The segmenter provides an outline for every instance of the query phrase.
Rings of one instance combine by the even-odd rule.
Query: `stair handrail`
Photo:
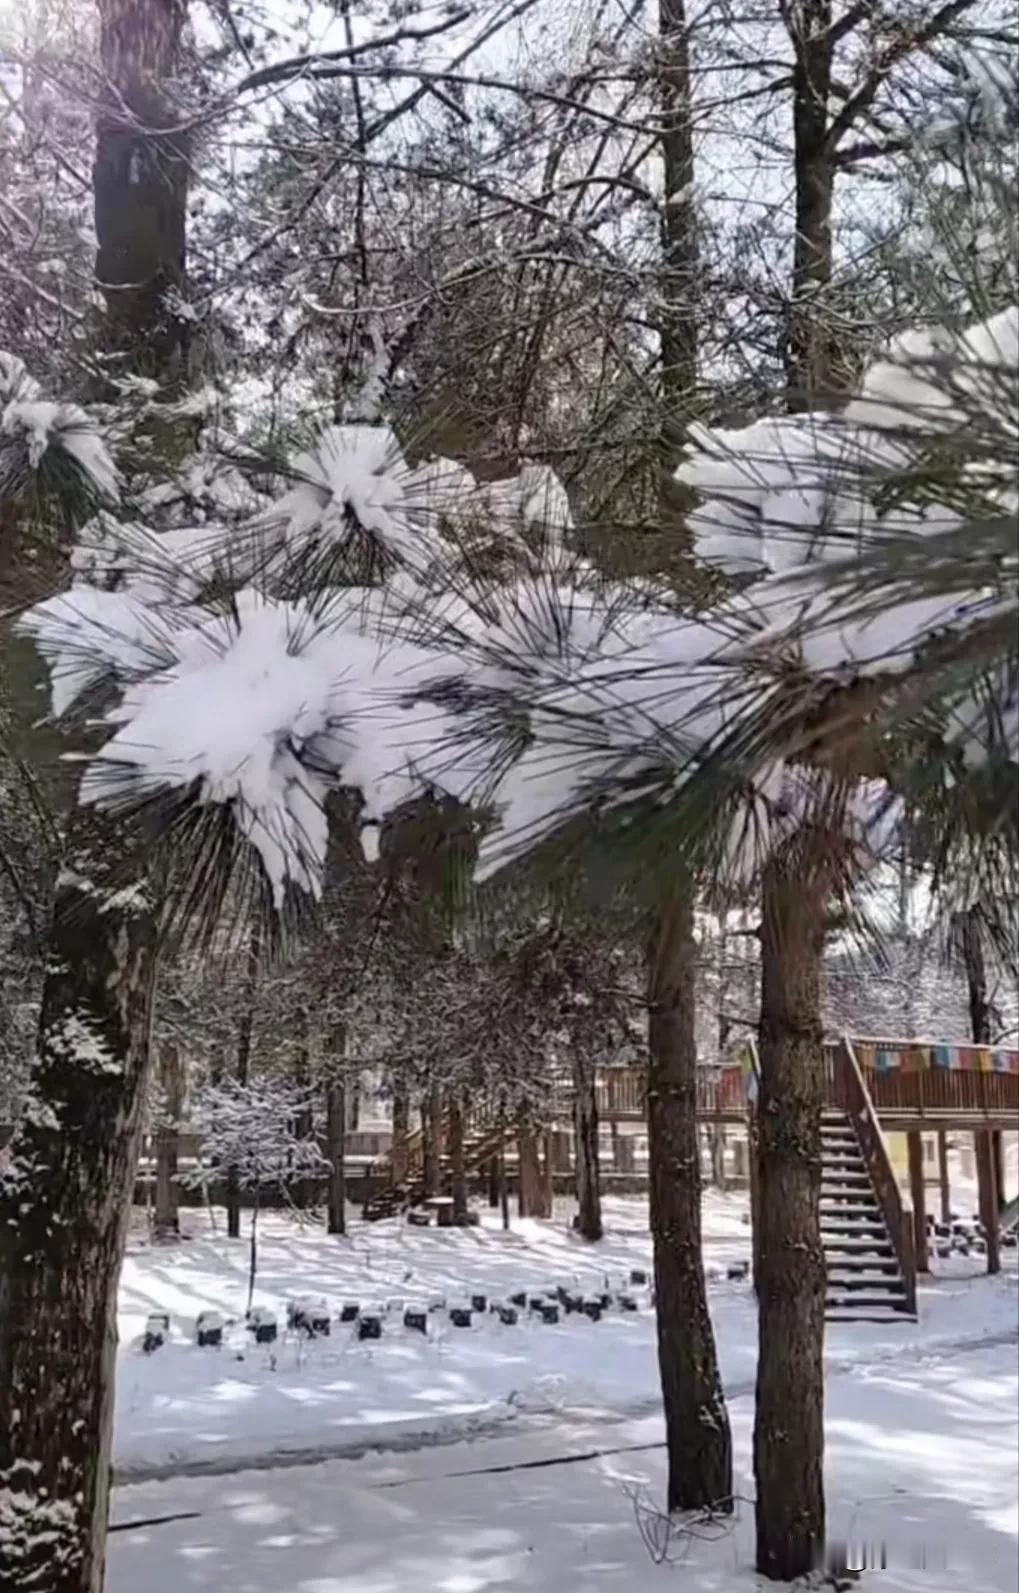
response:
[[[842,1035],[842,1050],[845,1069],[846,1098],[850,1118],[899,1263],[909,1312],[916,1315],[916,1264],[914,1218],[911,1204],[903,1199],[883,1131],[850,1037]]]

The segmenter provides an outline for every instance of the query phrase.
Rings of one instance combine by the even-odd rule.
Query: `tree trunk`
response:
[[[164,1040],[159,1047],[160,1076],[164,1094],[164,1118],[154,1135],[156,1169],[153,1231],[156,1241],[169,1241],[179,1237],[179,1186],[177,1182],[177,1150],[185,1091],[184,1069],[178,1045]]]
[[[297,1042],[293,1055],[293,1083],[303,1104],[294,1117],[294,1134],[297,1139],[311,1140],[313,1133],[313,1116],[311,1100],[311,1062],[308,1014],[304,1008],[299,1008],[296,1016]],[[294,1204],[298,1210],[306,1210],[311,1203],[312,1191],[308,1180],[300,1179],[294,1184],[293,1195]]]
[[[990,1131],[981,1131],[974,1134],[976,1168],[977,1172],[979,1217],[984,1229],[987,1258],[987,1273],[993,1276],[1001,1270],[999,1231],[999,1200],[992,1137]]]
[[[724,1194],[727,1188],[726,1167],[726,1135],[724,1123],[709,1124],[710,1151],[713,1186]]]
[[[245,1086],[249,1083],[253,1035],[255,1006],[261,958],[261,932],[256,921],[250,932],[247,955],[245,984],[242,999],[243,1005],[239,1023],[235,1078],[238,1085]],[[229,1168],[227,1175],[226,1201],[228,1238],[240,1238],[241,1193],[237,1168]]]
[[[537,1130],[529,1115],[522,1111],[518,1117],[517,1130],[518,1160],[518,1208],[520,1217],[551,1217],[551,1209],[545,1209],[545,1192],[540,1165]]]
[[[992,1021],[979,907],[974,906],[964,912],[961,923],[962,951],[966,975],[972,1039],[977,1046],[991,1045]],[[978,1199],[981,1221],[985,1230],[988,1274],[997,1274],[1000,1270],[999,1226],[994,1153],[990,1132],[981,1132],[974,1135],[978,1181]]]
[[[659,66],[660,136],[665,200],[662,213],[660,323],[663,411],[661,431],[664,457],[661,510],[668,512],[675,508],[670,487],[675,465],[685,443],[697,378],[697,304],[699,293],[699,224],[694,186],[695,168],[691,110],[691,72],[685,0],[659,0]]]
[[[926,1193],[922,1133],[910,1130],[907,1134],[907,1151],[913,1214],[916,1268],[919,1273],[928,1273],[930,1269],[928,1249],[926,1217]]]
[[[327,1209],[327,1231],[332,1234],[346,1235],[346,1200],[345,1145],[347,1107],[345,1073],[346,1031],[341,1024],[334,1035],[326,1085],[326,1120],[327,1160],[329,1165]]]
[[[436,1083],[429,1087],[422,1109],[423,1188],[425,1197],[430,1198],[439,1195],[441,1186],[441,1166],[443,1151],[443,1117],[441,1091]]]
[[[463,1105],[459,1092],[455,1088],[449,1092],[447,1111],[449,1134],[449,1146],[451,1193],[453,1202],[452,1215],[454,1224],[463,1225],[466,1221],[468,1209],[465,1163]]]
[[[992,1021],[983,944],[980,928],[980,915],[977,908],[970,908],[961,916],[962,955],[966,976],[972,1040],[976,1045],[988,1047],[991,1043]]]
[[[792,1580],[815,1570],[823,1559],[825,1536],[823,1393],[823,1356],[826,1274],[820,1231],[822,1060],[820,985],[828,891],[822,856],[825,836],[806,836],[802,846],[769,864],[764,875],[762,910],[762,997],[759,1036],[761,1077],[758,1107],[759,1337],[754,1454],[758,1571],[773,1580]]]
[[[599,1241],[603,1235],[600,1191],[599,1128],[594,1069],[586,1057],[574,1049],[573,1062],[573,1109],[576,1151],[575,1158],[575,1176],[578,1205],[577,1230],[588,1241]]]
[[[249,1284],[246,1313],[249,1318],[253,1304],[253,1299],[257,1270],[257,1227],[259,1212],[260,1188],[256,1185],[254,1191],[250,1235],[249,1272]]]
[[[0,1196],[0,1579],[0,1587],[54,1593],[100,1593],[104,1571],[116,1344],[116,1293],[135,1181],[149,1059],[151,1015],[157,948],[153,920],[145,896],[146,850],[129,827],[88,809],[74,816],[54,905],[37,1049],[32,1068],[30,1103],[18,1126]]]
[[[541,1156],[542,1204],[549,1218],[554,1215],[554,1167],[553,1138],[551,1130],[546,1130],[541,1136],[540,1144]]]
[[[795,225],[787,365],[787,408],[794,413],[821,407],[833,390],[830,330],[825,295],[832,276],[832,245],[831,218],[834,184],[833,158],[828,143],[831,78],[831,0],[801,0],[789,8],[789,26],[794,56],[792,79],[795,199]]]
[[[119,369],[152,377],[171,389],[186,385],[187,321],[174,310],[184,287],[188,156],[185,139],[171,131],[174,118],[164,87],[177,70],[180,40],[186,13],[185,0],[99,0],[101,77],[93,176],[97,240],[96,278],[106,301],[101,343],[105,353],[120,356]]]
[[[409,1164],[407,1140],[410,1124],[410,1106],[408,1096],[403,1091],[394,1093],[392,1104],[392,1153],[391,1162],[393,1182],[399,1186],[407,1180]]]
[[[18,1128],[0,1201],[0,1588],[51,1593],[101,1593],[104,1577],[112,1422],[116,1292],[137,1168],[158,950],[155,914],[146,894],[147,852],[138,827],[88,809],[72,813],[54,899],[30,1107]],[[126,367],[165,377],[170,367],[182,374],[184,321],[172,313],[166,291],[183,281],[187,165],[173,141],[163,85],[176,71],[183,16],[181,0],[100,0],[101,94],[94,173],[96,273],[107,303],[102,349],[123,352]]]
[[[667,1495],[668,1511],[708,1507],[727,1512],[733,1508],[731,1437],[707,1301],[701,1242],[701,1181],[696,1107],[695,956],[691,899],[684,893],[662,912],[648,954],[649,1037],[648,1105],[651,1227],[653,1236],[658,1354],[664,1406],[669,1469]]]
[[[498,1153],[499,1197],[502,1227],[505,1232],[510,1229],[510,1216],[508,1183],[506,1171],[505,1142],[505,1137],[500,1145]]]

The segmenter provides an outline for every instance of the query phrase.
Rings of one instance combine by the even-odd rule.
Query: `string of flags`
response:
[[[1019,1049],[989,1047],[947,1042],[921,1044],[913,1042],[885,1043],[851,1040],[857,1060],[864,1071],[880,1074],[894,1072],[910,1074],[932,1071],[975,1072],[994,1074],[1019,1074]],[[754,1076],[752,1047],[748,1043],[739,1048],[734,1062],[720,1071],[734,1082],[739,1078],[746,1089]]]
[[[994,1048],[950,1043],[885,1045],[854,1041],[853,1046],[861,1068],[878,1074],[896,1071],[905,1074],[932,1071],[953,1071],[1010,1074],[1019,1073],[1019,1050]]]

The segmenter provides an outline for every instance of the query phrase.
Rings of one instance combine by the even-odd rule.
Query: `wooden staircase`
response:
[[[898,1254],[852,1119],[845,1112],[829,1111],[822,1118],[821,1228],[827,1271],[827,1320],[832,1321],[893,1321],[903,1317],[915,1319],[915,1300]]]
[[[421,1203],[425,1196],[424,1157],[424,1136],[420,1127],[402,1137],[398,1145],[379,1156],[371,1165],[370,1177],[374,1186],[363,1203],[363,1217],[371,1221],[391,1216]],[[469,1181],[516,1135],[513,1123],[491,1101],[481,1101],[463,1112],[464,1174]],[[440,1188],[447,1189],[451,1163],[446,1147],[450,1141],[448,1112],[443,1116],[442,1133],[443,1153],[440,1158]],[[401,1161],[404,1170],[400,1178],[394,1180],[393,1169],[395,1160]]]

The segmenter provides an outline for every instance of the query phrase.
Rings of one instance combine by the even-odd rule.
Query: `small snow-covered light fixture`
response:
[[[142,1343],[143,1353],[150,1354],[163,1345],[169,1334],[170,1321],[168,1313],[157,1312],[151,1313],[147,1318]]]
[[[361,1312],[357,1320],[357,1337],[359,1341],[382,1339],[382,1323],[384,1314],[381,1308],[375,1307]]]
[[[224,1322],[221,1313],[215,1310],[206,1310],[199,1313],[196,1319],[196,1340],[199,1347],[221,1347],[223,1340]]]
[[[310,1296],[302,1296],[288,1303],[287,1312],[288,1326],[292,1329],[303,1333],[309,1338],[329,1336],[331,1329],[331,1321],[329,1309],[323,1298]]]
[[[339,1321],[343,1324],[348,1324],[354,1322],[358,1319],[360,1312],[360,1305],[358,1301],[348,1300],[341,1305]]]
[[[416,1303],[408,1303],[404,1309],[403,1318],[403,1323],[406,1328],[425,1334],[428,1332],[428,1318],[429,1314],[426,1306]]]
[[[470,1303],[465,1300],[451,1305],[449,1309],[449,1319],[452,1326],[463,1328],[471,1328],[473,1315]]]
[[[268,1344],[276,1342],[278,1334],[278,1324],[276,1315],[269,1307],[256,1307],[248,1313],[247,1325],[257,1344]]]

